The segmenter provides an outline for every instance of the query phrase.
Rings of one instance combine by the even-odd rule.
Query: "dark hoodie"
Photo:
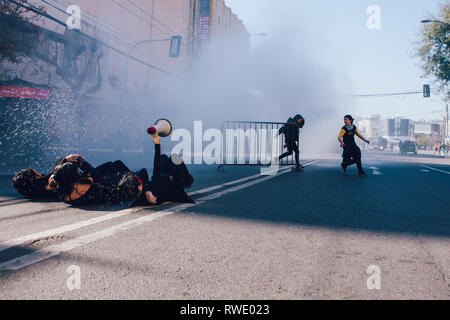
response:
[[[292,118],[289,118],[284,126],[279,129],[279,134],[284,134],[285,136],[285,142],[288,149],[291,150],[295,148],[297,144],[295,143],[299,141],[299,128],[298,124],[296,120]]]

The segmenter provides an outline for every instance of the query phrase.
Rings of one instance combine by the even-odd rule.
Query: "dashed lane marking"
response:
[[[450,174],[450,172],[438,169],[424,165],[421,165],[421,166],[426,168],[432,170],[447,174]]]

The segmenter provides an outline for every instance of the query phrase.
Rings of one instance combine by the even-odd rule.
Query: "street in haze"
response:
[[[342,173],[338,155],[307,160],[304,172],[293,172],[288,168],[281,168],[276,176],[261,176],[254,167],[226,167],[222,173],[214,166],[192,167],[199,184],[192,190],[196,205],[169,204],[158,207],[101,207],[77,209],[61,202],[33,201],[19,196],[9,185],[10,176],[2,176],[2,196],[0,206],[0,299],[448,299],[450,280],[450,218],[449,214],[450,160],[431,156],[400,156],[395,153],[363,153],[367,178],[358,178],[356,168],[349,168],[347,174]],[[373,277],[376,272],[379,278],[376,282]]]
[[[197,316],[223,318],[231,304],[241,312],[273,318],[279,315],[276,304],[294,306],[295,315],[304,309],[279,300],[450,300],[450,123],[448,107],[450,100],[450,1],[440,0],[316,1],[282,0],[0,0],[0,300],[150,300],[154,307],[179,305],[164,316],[169,319]],[[267,305],[245,304],[244,300],[267,301]],[[233,303],[221,306],[222,300]]]

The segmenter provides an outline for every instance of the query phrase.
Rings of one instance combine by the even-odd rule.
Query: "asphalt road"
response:
[[[56,201],[33,201],[20,197],[9,184],[11,176],[0,177],[0,299],[446,299],[450,299],[450,161],[438,158],[369,153],[362,155],[368,178],[358,178],[355,166],[345,175],[340,170],[338,157],[326,157],[310,163],[302,174],[284,168],[276,176],[260,176],[257,168],[225,168],[225,172],[218,172],[216,167],[194,166],[190,168],[197,180],[192,191],[204,190],[193,196],[197,203],[193,205],[168,204],[154,209],[142,207],[129,209],[125,205],[109,207],[75,208]]]

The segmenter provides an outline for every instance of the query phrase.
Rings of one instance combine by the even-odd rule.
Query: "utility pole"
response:
[[[191,29],[191,68],[193,67],[194,63],[195,56],[195,52],[196,44],[195,46],[196,36],[196,28],[197,8],[197,0],[193,0],[192,5],[192,15],[191,20],[192,18]]]
[[[448,106],[448,102],[446,105],[446,137],[445,137],[446,139],[449,135],[449,125],[448,127],[449,121],[449,117]]]

